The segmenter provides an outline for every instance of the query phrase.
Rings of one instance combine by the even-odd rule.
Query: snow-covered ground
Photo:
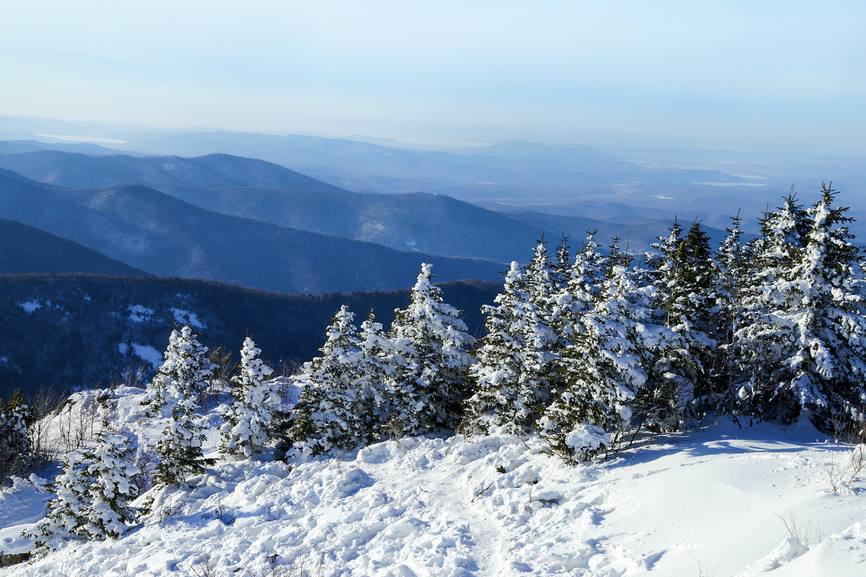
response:
[[[187,487],[146,493],[137,503],[153,502],[140,524],[118,541],[75,544],[35,563],[0,569],[0,576],[300,576],[418,577],[593,576],[733,577],[739,575],[861,577],[866,573],[866,484],[861,480],[848,494],[832,494],[826,475],[826,463],[843,463],[847,449],[825,441],[824,436],[805,424],[789,427],[766,424],[741,429],[725,418],[699,431],[661,438],[605,463],[572,467],[547,454],[538,440],[500,436],[477,438],[413,438],[382,443],[337,457],[282,463],[268,460],[221,462]],[[0,552],[20,551],[28,546],[17,534],[38,517],[47,497],[43,488],[21,479],[0,496]],[[146,443],[154,439],[162,423],[141,419],[135,389],[124,389],[118,413]],[[209,435],[212,449],[217,435]]]

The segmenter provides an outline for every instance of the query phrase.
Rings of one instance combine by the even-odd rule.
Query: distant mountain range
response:
[[[424,191],[440,193],[471,201],[483,199],[522,199],[535,198],[560,199],[571,196],[606,196],[627,194],[637,185],[654,193],[679,184],[688,184],[698,190],[705,188],[697,183],[748,184],[748,179],[715,170],[695,168],[671,168],[649,167],[622,160],[588,146],[564,145],[557,146],[532,142],[516,141],[444,151],[389,146],[356,140],[291,134],[279,135],[217,131],[181,131],[159,132],[141,131],[124,134],[125,146],[135,150],[155,154],[176,154],[192,156],[221,152],[271,161],[351,190],[395,193]]]
[[[76,272],[109,275],[143,276],[147,274],[124,263],[105,256],[96,251],[71,241],[18,222],[0,218],[0,274],[31,273],[69,273]]]
[[[311,358],[323,341],[328,321],[341,304],[348,304],[361,322],[372,307],[384,323],[390,323],[394,308],[406,306],[408,291],[309,296],[268,293],[214,282],[172,278],[136,277],[110,277],[91,275],[0,275],[0,391],[19,386],[31,390],[41,385],[64,388],[107,384],[134,367],[149,373],[159,361],[171,329],[181,323],[191,324],[209,347],[220,346],[236,355],[244,336],[252,335],[274,368],[291,370],[295,363]],[[471,332],[481,334],[481,306],[492,301],[499,287],[496,283],[464,282],[442,285],[447,301],[463,311]]]
[[[90,189],[134,184],[149,186],[190,203],[218,212],[339,237],[372,242],[393,248],[449,256],[482,258],[503,262],[526,259],[535,241],[543,236],[553,240],[566,233],[577,245],[589,230],[597,230],[602,243],[615,234],[636,249],[644,248],[666,229],[669,223],[647,215],[634,224],[621,224],[579,216],[561,217],[517,209],[512,214],[489,210],[443,195],[422,193],[406,194],[378,194],[350,192],[268,162],[220,154],[191,158],[175,157],[135,157],[124,155],[91,156],[60,151],[42,150],[0,155],[0,166],[39,181],[75,188]],[[723,232],[711,229],[711,236],[719,237]]]
[[[0,217],[15,220],[74,241],[147,272],[159,275],[214,279],[260,289],[300,293],[395,289],[411,285],[421,262],[432,262],[437,279],[445,281],[467,278],[495,280],[501,278],[502,264],[486,260],[458,259],[395,250],[371,243],[342,239],[212,212],[143,186],[122,186],[96,190],[72,190],[35,182],[10,171],[0,171]]]

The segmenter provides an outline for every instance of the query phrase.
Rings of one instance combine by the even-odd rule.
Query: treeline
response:
[[[441,290],[432,283],[431,265],[423,265],[406,307],[397,310],[387,331],[371,311],[359,327],[347,305],[339,309],[328,327],[318,356],[303,365],[293,381],[302,386],[299,400],[289,412],[282,411],[274,381],[253,340],[244,341],[240,365],[231,378],[231,401],[223,405],[220,453],[226,458],[247,458],[271,449],[315,455],[352,448],[384,439],[448,429],[469,433],[539,434],[553,451],[573,463],[615,448],[642,430],[660,432],[684,429],[711,411],[743,419],[794,422],[805,410],[817,426],[842,438],[864,436],[866,329],[863,258],[848,228],[847,208],[835,206],[836,191],[824,185],[820,199],[807,210],[792,196],[760,219],[761,235],[746,243],[737,217],[716,252],[697,221],[684,230],[677,221],[640,259],[613,240],[604,252],[591,233],[574,255],[563,241],[551,258],[545,241],[539,241],[527,266],[512,263],[494,303],[483,308],[487,331],[478,341],[469,334],[458,310],[444,302]],[[202,407],[216,376],[208,352],[188,326],[172,333],[163,363],[145,394],[146,413],[165,418],[165,428],[144,471],[131,465],[129,435],[106,422],[93,450],[69,452],[48,517],[32,531],[41,549],[51,549],[59,539],[117,537],[132,519],[128,503],[139,485],[173,486],[204,470]],[[21,403],[2,414],[21,431]],[[145,484],[128,482],[131,475],[144,475]]]
[[[334,317],[319,356],[304,366],[298,378],[307,384],[285,435],[290,445],[321,452],[395,435],[419,434],[442,426],[476,434],[499,430],[517,434],[537,432],[568,461],[589,458],[638,430],[671,431],[682,429],[711,411],[749,419],[794,422],[805,409],[817,426],[840,437],[863,434],[866,391],[863,384],[866,354],[862,256],[848,228],[847,208],[835,206],[836,191],[824,185],[820,199],[807,210],[790,194],[778,209],[763,214],[758,238],[745,242],[739,216],[733,219],[726,238],[714,253],[698,221],[685,230],[677,222],[639,260],[614,240],[604,253],[591,233],[573,257],[564,241],[551,258],[544,240],[537,243],[533,258],[524,268],[513,262],[494,305],[484,307],[487,333],[477,344],[466,333],[457,311],[443,303],[426,266],[413,289],[409,308],[399,311],[387,333],[371,315],[357,332],[351,312],[344,308]]]

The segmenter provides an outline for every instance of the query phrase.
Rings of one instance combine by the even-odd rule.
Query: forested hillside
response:
[[[372,307],[386,323],[392,318],[394,309],[406,301],[407,291],[306,296],[270,293],[207,281],[183,279],[112,277],[88,275],[0,275],[0,385],[7,394],[17,386],[31,392],[43,384],[62,389],[106,385],[119,380],[130,369],[141,368],[146,378],[160,362],[168,335],[175,326],[190,324],[197,327],[208,346],[234,352],[246,335],[254,335],[264,348],[266,359],[278,368],[284,365],[290,370],[316,352],[322,332],[334,312],[343,302],[364,313]],[[480,306],[491,302],[498,287],[495,283],[449,283],[443,286],[450,300],[463,310],[474,333],[481,329]]]

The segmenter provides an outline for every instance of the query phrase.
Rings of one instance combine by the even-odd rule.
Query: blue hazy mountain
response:
[[[35,182],[10,171],[0,171],[0,217],[16,220],[74,241],[147,272],[159,275],[214,279],[267,290],[308,293],[395,289],[411,285],[422,261],[431,262],[440,281],[468,278],[495,280],[499,278],[504,265],[492,261],[450,258],[395,250],[375,244],[333,237],[209,211],[144,186],[120,186],[94,190],[74,190]]]
[[[544,236],[550,239],[565,234],[576,240],[582,238],[588,230],[597,230],[602,241],[615,234],[636,248],[643,248],[668,226],[646,216],[628,225],[573,215],[566,218],[519,210],[511,214],[490,210],[444,195],[425,193],[383,194],[351,192],[268,162],[222,154],[191,158],[177,157],[135,157],[124,155],[91,156],[58,151],[42,151],[0,155],[0,167],[13,170],[30,178],[71,188],[90,189],[127,185],[146,185],[192,204],[218,212],[349,239],[368,241],[397,249],[451,256],[484,258],[498,261],[525,260],[534,241]]]
[[[124,263],[106,256],[82,245],[16,221],[0,218],[0,274],[37,273],[71,273],[75,272],[108,275],[138,276],[147,274]]]

